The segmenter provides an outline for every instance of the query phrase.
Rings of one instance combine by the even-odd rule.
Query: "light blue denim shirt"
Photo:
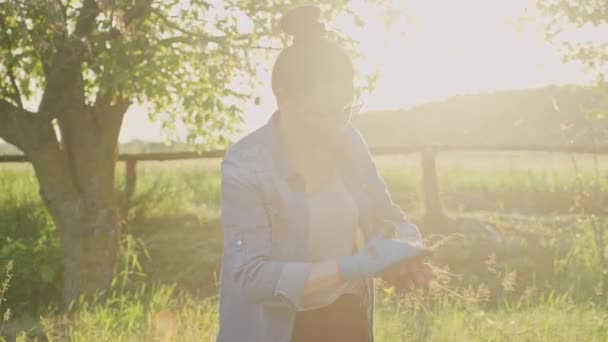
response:
[[[218,342],[289,342],[298,305],[311,270],[311,263],[304,262],[308,248],[308,215],[306,195],[299,183],[298,174],[288,161],[280,145],[276,123],[278,112],[271,117],[268,123],[243,138],[228,150],[222,162],[221,216],[224,238],[220,285],[219,326]],[[356,129],[350,124],[343,129],[333,151],[341,178],[358,206],[359,214],[359,226],[366,241],[374,237],[389,223],[395,227],[395,237],[420,243],[419,230],[393,202],[369,152],[367,144]],[[372,279],[366,279],[362,302],[368,314],[370,342],[373,341],[374,288]],[[276,290],[279,278],[281,282],[280,292]]]

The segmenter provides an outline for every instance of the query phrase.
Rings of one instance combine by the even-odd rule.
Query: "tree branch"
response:
[[[84,48],[79,40],[72,39],[58,53],[48,75],[39,108],[39,113],[49,121],[55,118],[59,119],[69,113],[77,112],[83,109],[85,103],[84,86],[84,82],[81,70]]]
[[[55,56],[47,74],[45,87],[39,109],[40,114],[48,123],[54,118],[62,119],[59,117],[71,113],[77,113],[81,115],[85,105],[84,83],[81,71],[86,41],[90,36],[95,27],[95,20],[101,11],[96,0],[85,0],[80,10],[74,32],[60,48]]]
[[[14,112],[17,108],[14,107],[9,103],[0,99],[0,137],[11,144],[15,145],[21,149],[18,137],[15,133],[14,124]]]
[[[164,22],[167,26],[183,34],[183,36],[172,37],[159,41],[165,44],[170,44],[174,42],[186,43],[190,43],[198,41],[205,43],[211,42],[220,43],[226,40],[226,37],[220,36],[211,36],[186,30],[170,20],[164,13],[157,9],[151,9],[151,12]],[[234,40],[247,40],[251,38],[251,35],[247,34],[243,34],[235,37]]]
[[[10,64],[7,68],[7,74],[8,74],[13,91],[11,95],[11,98],[18,104],[19,108],[24,109],[24,106],[21,97],[21,93],[20,93],[12,67]]]
[[[73,34],[75,36],[78,38],[84,38],[89,36],[95,27],[95,21],[100,12],[100,9],[98,5],[96,0],[85,0],[79,14],[75,28]]]
[[[97,126],[103,130],[105,135],[108,132],[117,139],[120,128],[122,124],[122,119],[129,106],[131,105],[131,101],[127,98],[117,96],[115,91],[109,90],[103,95],[100,90],[97,94],[95,104],[93,108],[93,114],[97,122]],[[113,98],[117,98],[112,102]]]
[[[32,19],[32,16],[27,13],[30,6],[35,6],[41,4],[42,2],[33,4],[30,2],[18,2],[14,5],[19,16],[19,24],[21,32],[24,38],[27,37],[33,47],[34,53],[41,63],[45,76],[49,75],[50,61],[52,58],[52,52],[48,45],[57,45],[55,44],[49,44],[49,37],[36,37],[34,34],[34,30],[28,30],[26,22],[26,18]],[[53,39],[58,39],[65,36],[65,30],[61,30],[58,28],[66,28],[65,13],[64,13],[62,21],[52,20],[50,25],[53,29]],[[54,14],[56,8],[53,2],[46,2],[47,12]],[[59,6],[61,6],[60,1],[59,2]]]
[[[124,13],[122,20],[125,28],[129,26],[130,24],[142,19],[150,14],[152,2],[151,0],[138,0],[134,6]]]
[[[17,107],[4,100],[0,99],[0,138],[1,138],[25,152],[32,146],[31,138],[35,129],[35,122],[36,118],[34,114],[22,108]]]

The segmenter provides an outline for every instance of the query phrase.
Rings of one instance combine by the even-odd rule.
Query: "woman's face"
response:
[[[354,99],[354,88],[351,81],[349,84],[334,82],[327,82],[298,92],[278,94],[277,99],[280,115],[280,126],[290,139],[296,139],[300,142],[318,145],[331,142],[346,125],[350,116],[350,108]]]

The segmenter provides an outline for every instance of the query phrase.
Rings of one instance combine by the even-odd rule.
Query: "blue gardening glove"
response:
[[[343,279],[350,280],[355,280],[360,278],[372,276],[395,264],[410,258],[427,254],[428,250],[422,246],[412,244],[404,240],[398,240],[379,238],[371,241],[362,249],[354,255],[341,257],[338,262],[340,274]]]

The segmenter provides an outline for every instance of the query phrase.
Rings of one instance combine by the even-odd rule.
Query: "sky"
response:
[[[564,64],[561,60],[561,51],[546,41],[540,23],[533,20],[520,20],[530,15],[531,0],[418,0],[397,2],[407,14],[405,19],[395,23],[390,32],[385,32],[383,19],[375,11],[356,1],[352,6],[361,13],[365,13],[368,21],[364,29],[357,28],[351,21],[340,16],[328,26],[351,36],[359,42],[363,58],[359,67],[364,71],[378,70],[381,77],[374,92],[363,97],[364,111],[405,108],[418,104],[455,95],[500,90],[543,87],[550,84],[591,83],[593,78],[577,63]],[[135,139],[156,141],[165,139],[159,124],[149,122],[145,108],[134,105],[128,110],[120,136],[120,142],[126,142]],[[270,74],[262,74],[264,85],[259,91],[260,105],[253,105],[245,110],[246,125],[241,133],[245,134],[265,123],[276,106],[270,87]]]

